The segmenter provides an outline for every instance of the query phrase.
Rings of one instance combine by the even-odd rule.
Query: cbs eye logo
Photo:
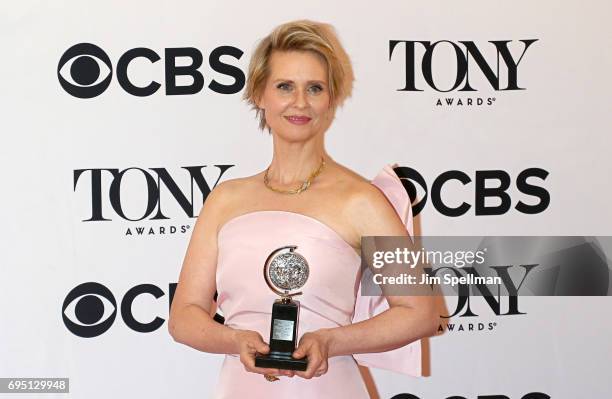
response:
[[[114,297],[110,290],[101,284],[93,282],[88,282],[80,285],[71,290],[66,297],[62,307],[62,316],[64,323],[69,330],[76,335],[81,337],[88,338],[95,337],[107,331],[112,325],[115,319],[117,311],[117,305]]]
[[[58,66],[57,73],[59,81],[64,90],[75,97],[82,98],[92,98],[97,96],[104,92],[108,87],[111,81],[112,75],[112,65],[109,57],[101,48],[89,43],[80,43],[69,48],[60,59]]]

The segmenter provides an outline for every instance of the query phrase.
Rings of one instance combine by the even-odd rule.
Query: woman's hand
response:
[[[249,330],[234,330],[234,339],[237,345],[241,361],[246,371],[250,372],[275,376],[286,376],[293,377],[294,372],[287,370],[283,370],[268,368],[260,368],[255,366],[255,357],[258,353],[263,354],[267,354],[269,351],[269,345],[264,342],[261,336],[258,332]]]
[[[317,330],[317,331],[305,333],[301,338],[297,348],[293,353],[293,358],[302,358],[307,355],[308,361],[308,366],[306,371],[295,371],[295,374],[303,378],[309,379],[313,377],[319,377],[326,373],[328,369],[328,358],[330,342],[330,338],[329,333],[325,330]]]

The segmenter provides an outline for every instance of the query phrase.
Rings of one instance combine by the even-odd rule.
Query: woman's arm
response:
[[[435,296],[394,296],[386,295],[389,309],[372,318],[350,325],[329,329],[322,331],[329,341],[329,356],[386,351],[398,348],[424,337],[435,334],[439,320],[436,310]],[[369,236],[408,236],[406,228],[391,205],[383,194],[374,185],[367,183],[351,196],[347,209],[352,218],[356,234],[360,237]]]
[[[380,314],[369,319],[353,324],[319,331],[328,342],[329,348],[328,357],[352,354],[389,351],[406,345],[421,338],[433,335],[438,327],[438,320],[429,301],[430,297],[387,297],[390,308]]]
[[[304,334],[293,356],[300,358],[306,354],[309,358],[309,369],[305,372],[295,373],[306,378],[323,374],[327,369],[327,357],[360,353],[381,352],[395,349],[406,345],[421,338],[435,334],[439,320],[436,310],[435,296],[397,296],[385,295],[389,305],[389,309],[372,318],[346,326],[324,329]],[[394,209],[383,194],[373,184],[365,183],[349,196],[344,211],[344,217],[352,222],[357,237],[370,236],[408,236],[407,231]]]
[[[255,357],[257,353],[265,354],[269,352],[269,347],[257,331],[234,329],[216,322],[211,315],[213,311],[213,298],[216,290],[217,236],[224,209],[231,209],[226,205],[232,203],[233,190],[231,181],[226,181],[215,188],[208,196],[197,220],[188,247],[171,307],[168,325],[170,335],[178,342],[204,352],[226,354],[239,354],[246,371],[254,373],[276,375],[292,375],[282,370],[255,367]]]
[[[169,331],[174,340],[204,352],[219,353],[239,353],[234,337],[234,330],[215,321],[211,315],[214,294],[216,290],[217,238],[217,230],[221,213],[221,207],[226,190],[223,183],[215,188],[208,196],[196,221],[184,260],[177,287],[172,303],[168,325]]]

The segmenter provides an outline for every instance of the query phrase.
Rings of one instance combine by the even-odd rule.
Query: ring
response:
[[[268,374],[264,374],[264,377],[267,381],[272,382],[279,380],[279,378],[275,376]]]

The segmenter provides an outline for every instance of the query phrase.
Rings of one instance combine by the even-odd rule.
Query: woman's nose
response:
[[[295,91],[294,104],[296,107],[301,108],[305,108],[308,104],[306,91],[301,89],[299,89]]]

